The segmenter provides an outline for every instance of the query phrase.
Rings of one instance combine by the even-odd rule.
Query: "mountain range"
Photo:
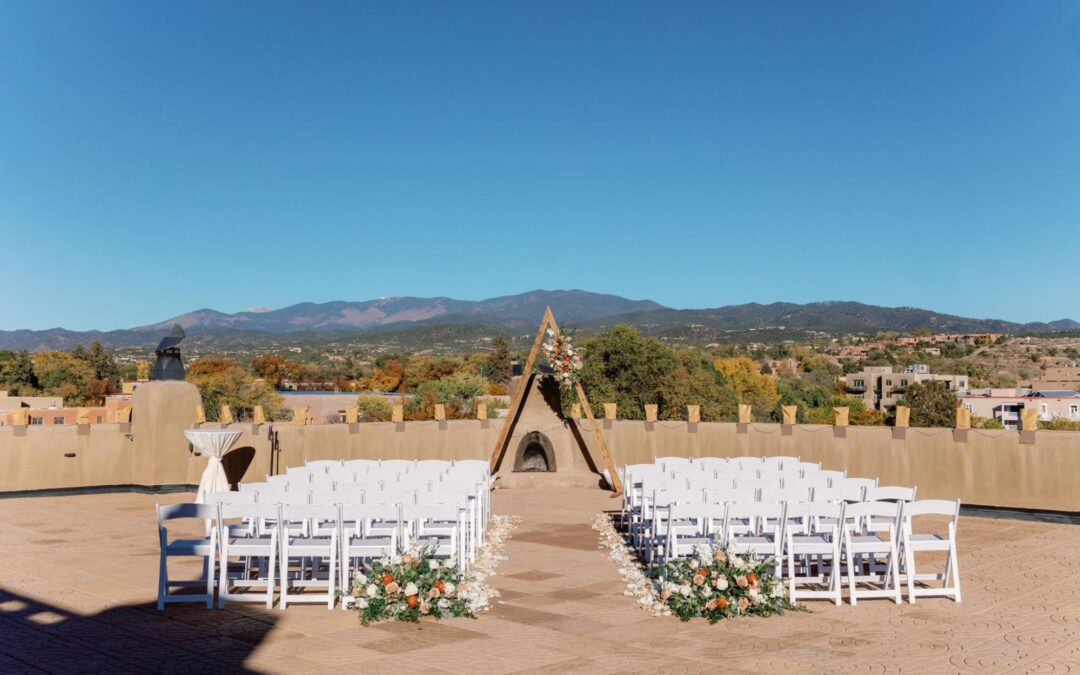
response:
[[[517,332],[537,325],[545,307],[551,306],[559,323],[591,333],[619,323],[631,324],[651,334],[679,337],[703,331],[710,334],[751,332],[783,339],[783,335],[828,334],[871,334],[881,331],[908,332],[922,326],[936,332],[999,332],[1013,334],[1060,332],[1080,329],[1080,323],[1069,319],[1023,324],[995,319],[974,319],[908,307],[890,308],[851,302],[745,304],[706,309],[673,309],[649,300],[637,300],[579,290],[534,291],[473,302],[448,298],[391,297],[357,302],[302,303],[275,310],[258,308],[231,314],[204,308],[149,325],[106,331],[69,331],[64,329],[0,331],[0,349],[65,349],[99,339],[106,347],[152,346],[177,323],[191,336],[200,336],[203,344],[242,336],[247,343],[305,334],[343,335],[389,331],[397,332],[448,325],[483,326]]]

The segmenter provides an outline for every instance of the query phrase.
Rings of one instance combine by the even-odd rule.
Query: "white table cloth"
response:
[[[208,458],[208,465],[202,474],[195,502],[202,503],[207,492],[229,491],[230,487],[222,462],[222,457],[229,452],[242,433],[240,430],[221,429],[190,429],[183,432],[195,448]]]

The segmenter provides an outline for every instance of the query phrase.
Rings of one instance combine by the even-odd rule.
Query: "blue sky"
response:
[[[0,4],[0,248],[5,289],[0,328],[115,328],[148,323],[203,306],[228,311],[301,302],[411,295],[476,299],[540,288],[584,288],[690,308],[737,303],[846,299],[1024,321],[1080,316],[1080,9],[1076,2],[558,2],[267,3],[65,2],[6,0]]]

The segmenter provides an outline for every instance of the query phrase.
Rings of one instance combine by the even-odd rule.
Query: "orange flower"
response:
[[[439,579],[435,582],[435,586],[439,591],[441,593],[445,591],[445,583],[443,580]]]
[[[759,580],[758,574],[752,572],[746,575],[747,579],[751,586],[756,586]]]
[[[693,577],[692,582],[695,586],[701,586],[705,581],[705,576],[699,574]]]
[[[708,576],[708,570],[705,568],[700,568],[696,571],[696,575],[701,576]]]
[[[388,585],[394,581],[394,576],[390,573],[382,575],[381,580],[384,585]]]
[[[717,606],[717,599],[711,599],[706,603],[705,608],[708,611],[713,611]]]
[[[740,597],[738,600],[738,607],[740,611],[745,611],[749,607],[750,601],[745,597]]]
[[[419,601],[417,595],[411,595],[406,597],[406,604],[410,607],[416,607]]]
[[[729,603],[726,597],[720,597],[716,599],[716,607],[722,610],[727,610]]]

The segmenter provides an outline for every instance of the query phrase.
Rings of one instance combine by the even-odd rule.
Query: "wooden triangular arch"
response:
[[[546,331],[549,327],[556,337],[561,334],[550,307],[547,307],[522,372],[524,380],[514,393],[510,408],[501,429],[490,459],[490,470],[494,473],[506,448],[514,422],[520,411],[527,393],[526,381],[536,361]],[[575,386],[578,399],[587,418],[610,475],[610,481],[616,495],[621,494],[622,486],[615,465],[601,433],[581,383],[577,382]]]

